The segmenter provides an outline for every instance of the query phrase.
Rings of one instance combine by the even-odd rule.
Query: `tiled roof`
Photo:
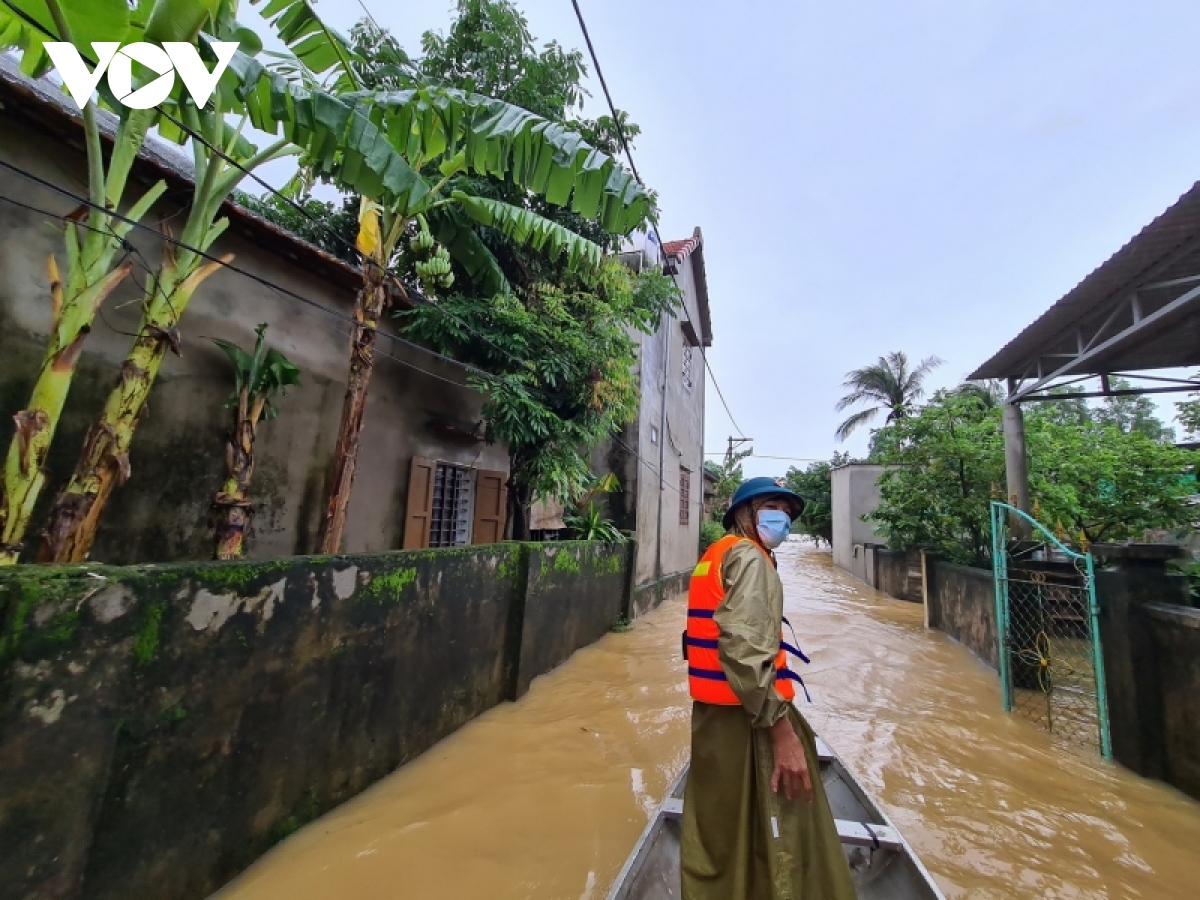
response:
[[[700,246],[701,241],[700,236],[697,234],[692,237],[684,240],[672,241],[667,241],[664,245],[663,249],[665,255],[673,257],[679,262],[686,260],[696,248]]]
[[[663,246],[664,255],[676,265],[690,261],[695,280],[697,292],[698,310],[700,315],[699,334],[695,336],[704,347],[712,345],[712,329],[708,289],[704,258],[703,236],[700,228],[696,227],[693,234],[689,239],[665,242]]]

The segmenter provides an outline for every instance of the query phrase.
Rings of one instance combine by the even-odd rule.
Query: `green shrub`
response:
[[[709,520],[701,521],[699,540],[699,551],[701,555],[715,542],[725,535],[725,530],[720,523]]]

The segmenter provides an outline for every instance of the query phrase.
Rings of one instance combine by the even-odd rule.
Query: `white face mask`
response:
[[[778,510],[760,510],[757,514],[757,532],[760,539],[767,548],[774,549],[786,540],[791,528],[791,519],[785,512]]]

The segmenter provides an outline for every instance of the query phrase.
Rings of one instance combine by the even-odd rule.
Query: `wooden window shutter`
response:
[[[407,495],[407,502],[403,541],[403,549],[421,549],[429,546],[430,529],[432,514],[434,486],[437,466],[437,461],[414,457],[411,464]]]
[[[507,473],[498,471],[476,470],[474,518],[472,532],[472,544],[500,543],[503,539],[506,520]]]

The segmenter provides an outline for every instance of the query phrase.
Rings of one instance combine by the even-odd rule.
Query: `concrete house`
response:
[[[131,480],[113,496],[92,557],[116,564],[207,558],[213,549],[208,507],[221,479],[229,412],[223,406],[234,385],[227,361],[211,337],[253,347],[255,326],[265,321],[269,341],[300,367],[302,382],[280,401],[280,416],[261,428],[252,491],[256,514],[248,552],[257,558],[312,552],[346,384],[350,326],[359,271],[230,203],[224,210],[232,225],[211,252],[231,255],[243,274],[223,268],[199,289],[182,319],[182,356],[168,355],[131,450]],[[358,552],[496,542],[503,537],[508,457],[505,445],[486,445],[474,431],[485,397],[467,386],[464,367],[387,334],[378,345],[344,550]],[[0,59],[0,250],[0,441],[6,449],[12,434],[12,417],[26,402],[41,360],[51,316],[46,257],[63,258],[62,219],[76,209],[88,183],[78,110],[54,83],[25,79],[7,57]],[[142,288],[164,245],[157,233],[135,230],[129,240],[135,270],[106,304],[87,340],[49,463],[51,478],[26,542],[26,553],[36,552],[38,530],[50,503],[75,464],[85,431],[98,415],[137,327]],[[169,185],[164,199],[143,221],[155,230],[164,222],[177,231],[192,188],[190,159],[173,146],[152,140],[139,158],[128,195],[135,196],[161,178]],[[114,118],[100,115],[111,134]]]
[[[681,309],[665,317],[654,335],[636,335],[639,341],[637,369],[641,394],[637,421],[593,457],[595,464],[617,473],[623,485],[622,506],[615,516],[619,523],[637,532],[633,610],[638,612],[685,593],[697,558],[704,497],[703,464],[705,369],[703,351],[713,343],[702,231],[697,227],[689,239],[668,242],[659,250],[652,236],[640,238],[621,258],[632,267],[660,266],[673,276],[683,295]]]

